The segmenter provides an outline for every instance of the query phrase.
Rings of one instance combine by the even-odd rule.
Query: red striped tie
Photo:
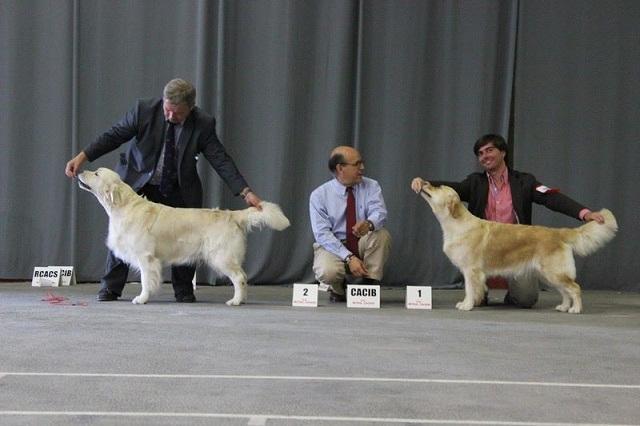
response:
[[[347,196],[346,219],[346,247],[350,252],[359,257],[358,244],[358,239],[353,233],[353,228],[356,223],[356,205],[352,187],[347,187]]]

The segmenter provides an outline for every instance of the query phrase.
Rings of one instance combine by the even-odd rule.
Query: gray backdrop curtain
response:
[[[366,173],[381,183],[389,211],[388,226],[394,241],[385,279],[386,285],[425,284],[441,287],[456,282],[458,275],[441,251],[441,231],[429,208],[408,188],[412,176],[456,180],[477,169],[471,146],[480,134],[494,132],[512,136],[514,166],[565,192],[592,208],[608,207],[617,215],[621,229],[617,238],[602,251],[578,262],[579,281],[586,288],[640,290],[635,254],[640,248],[636,214],[640,209],[635,184],[640,181],[640,102],[640,1],[420,1],[398,0],[193,1],[145,0],[0,0],[0,278],[29,278],[35,265],[74,264],[80,281],[100,279],[105,255],[106,215],[92,195],[81,191],[62,174],[66,161],[122,116],[139,97],[159,96],[166,81],[177,76],[193,81],[198,91],[198,105],[217,116],[219,136],[256,192],[263,198],[280,203],[294,225],[283,233],[264,231],[250,234],[246,268],[251,283],[311,282],[312,238],[308,216],[308,196],[315,187],[331,178],[326,166],[329,151],[340,143],[360,148],[366,162]],[[243,202],[232,195],[205,161],[199,165],[207,193],[205,202],[208,207],[243,208]],[[576,226],[579,222],[541,209],[534,210],[534,222],[558,226]],[[86,167],[115,166],[116,151]],[[212,282],[217,278],[208,270],[200,270],[200,280]]]

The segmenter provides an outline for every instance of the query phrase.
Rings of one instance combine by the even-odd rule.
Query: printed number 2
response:
[[[308,296],[308,288],[304,288],[303,290],[303,294],[304,296]]]

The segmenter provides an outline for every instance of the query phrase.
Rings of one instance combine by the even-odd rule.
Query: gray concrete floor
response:
[[[561,300],[555,292],[543,292],[537,306],[529,311],[500,305],[503,291],[492,291],[490,306],[459,313],[453,306],[463,296],[460,290],[435,290],[433,311],[405,310],[403,288],[383,288],[381,310],[359,310],[329,303],[322,292],[318,308],[291,308],[291,286],[251,286],[247,305],[233,308],[223,304],[232,295],[232,287],[198,287],[196,304],[175,304],[169,284],[144,307],[129,303],[140,287],[136,284],[127,285],[122,301],[96,303],[97,283],[63,288],[32,288],[29,283],[0,283],[0,425],[112,425],[171,425],[216,424],[229,425],[401,424],[544,425],[640,425],[640,293],[586,291],[583,315],[562,314],[552,309]],[[45,301],[48,292],[67,299],[56,305]]]

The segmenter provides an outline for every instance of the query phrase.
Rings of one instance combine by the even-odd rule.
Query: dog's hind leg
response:
[[[571,280],[571,284],[569,286],[569,291],[568,289],[569,294],[572,299],[572,306],[568,312],[577,314],[581,313],[583,308],[582,305],[581,292],[581,288],[579,284],[575,280]]]
[[[551,285],[559,291],[562,296],[562,303],[554,308],[558,311],[572,313],[582,313],[581,289],[575,280],[576,275],[574,259],[570,249],[566,248],[562,254],[547,257],[540,265],[540,272],[543,278]]]
[[[145,258],[141,259],[139,267],[140,267],[141,277],[141,293],[132,300],[132,304],[145,304],[149,299],[150,294],[154,293],[159,288],[161,280],[162,268],[161,262],[157,258],[150,256],[146,256]]]
[[[558,291],[562,298],[562,302],[554,308],[561,312],[568,312],[571,306],[571,298],[569,294],[565,289],[565,286],[561,284],[550,274],[546,274],[540,271],[540,276],[544,281],[544,282]]]
[[[246,274],[240,265],[233,260],[228,259],[224,262],[220,262],[212,266],[225,275],[232,281],[234,288],[234,297],[225,303],[229,306],[237,306],[245,302],[247,295],[247,279]]]
[[[247,295],[247,281],[245,272],[239,267],[235,268],[235,269],[224,273],[229,277],[233,283],[234,287],[234,297],[225,303],[229,306],[237,306],[246,301]]]
[[[570,277],[564,274],[551,277],[545,276],[546,280],[559,291],[562,297],[562,303],[554,308],[558,311],[572,313],[582,313],[581,287]]]
[[[472,310],[474,306],[480,305],[484,296],[485,283],[486,276],[482,271],[475,269],[469,269],[463,271],[465,287],[465,295],[464,299],[456,304],[456,309],[468,311]]]

